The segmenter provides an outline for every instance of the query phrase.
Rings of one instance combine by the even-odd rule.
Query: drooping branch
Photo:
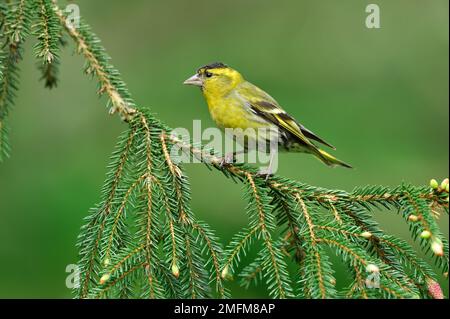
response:
[[[136,108],[130,97],[125,84],[120,78],[119,74],[108,62],[110,59],[103,48],[101,47],[97,38],[83,22],[79,28],[68,22],[62,10],[58,7],[57,0],[53,0],[54,10],[60,20],[61,24],[76,43],[78,52],[84,56],[88,64],[86,70],[86,74],[93,74],[97,77],[100,84],[99,90],[99,94],[107,94],[111,105],[110,114],[118,113],[124,120],[130,120],[136,112]]]
[[[16,3],[0,4],[0,13],[1,27],[0,31],[1,39],[1,48],[6,48],[6,52],[0,55],[0,69],[1,73],[0,84],[0,163],[5,158],[9,156],[8,128],[7,119],[15,98],[18,87],[18,64],[22,58],[23,52],[22,46],[30,30],[32,14],[32,8],[29,1],[21,0]]]

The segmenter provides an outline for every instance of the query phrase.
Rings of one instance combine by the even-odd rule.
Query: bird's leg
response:
[[[269,177],[273,175],[272,168],[273,170],[273,164],[275,157],[275,155],[278,153],[274,151],[271,151],[270,156],[269,166],[267,168],[261,169],[260,170],[258,173],[259,176],[265,176],[265,178],[266,182],[269,178]]]
[[[222,158],[219,165],[221,168],[228,164],[229,164],[233,163],[234,155],[234,153],[227,153],[229,154],[225,154],[224,158],[223,156]]]
[[[219,164],[221,168],[227,164],[231,164],[233,163],[235,158],[237,155],[245,153],[245,150],[239,150],[241,151],[232,152],[227,154],[221,159],[220,164]]]

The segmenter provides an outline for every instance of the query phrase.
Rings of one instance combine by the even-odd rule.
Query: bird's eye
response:
[[[210,78],[214,75],[213,74],[209,72],[205,72],[205,76],[208,78]]]

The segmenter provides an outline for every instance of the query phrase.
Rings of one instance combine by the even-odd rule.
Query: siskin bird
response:
[[[198,69],[197,73],[185,81],[184,84],[200,87],[208,106],[212,118],[220,128],[243,129],[241,130],[253,129],[257,130],[262,128],[278,132],[277,139],[278,148],[282,151],[308,153],[313,155],[327,165],[332,166],[340,166],[351,168],[351,166],[336,158],[318,147],[316,143],[323,144],[335,150],[333,146],[302,125],[280,107],[277,101],[264,91],[246,80],[239,72],[222,63],[212,63]],[[257,134],[244,133],[244,150],[251,139],[261,139]],[[269,164],[269,175],[271,165]],[[267,138],[267,134],[262,138]]]

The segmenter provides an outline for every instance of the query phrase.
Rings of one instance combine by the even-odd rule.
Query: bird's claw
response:
[[[219,164],[220,168],[222,168],[227,165],[230,164],[232,164],[234,160],[234,153],[230,154],[226,154],[221,160]]]
[[[257,172],[257,176],[265,178],[266,183],[267,182],[269,178],[273,176],[273,172],[269,169],[260,169],[258,173]]]

